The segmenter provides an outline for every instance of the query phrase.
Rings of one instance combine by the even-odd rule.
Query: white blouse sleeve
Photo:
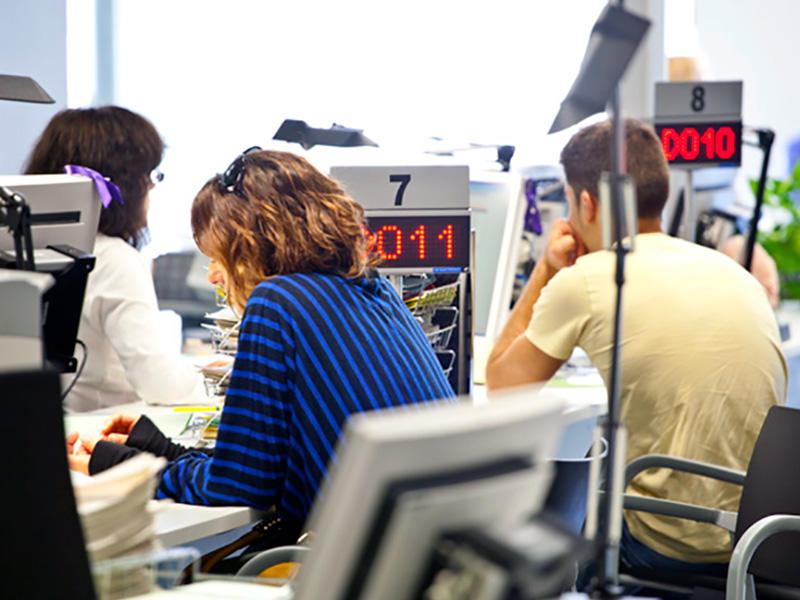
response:
[[[118,247],[102,258],[107,262],[103,269],[100,283],[103,289],[94,299],[95,305],[91,309],[93,316],[99,320],[106,336],[122,362],[126,377],[141,399],[150,404],[207,404],[212,401],[205,393],[202,376],[177,353],[168,351],[158,327],[158,306],[152,277],[143,258],[136,251],[130,252],[124,247]]]

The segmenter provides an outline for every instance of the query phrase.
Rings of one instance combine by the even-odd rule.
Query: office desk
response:
[[[258,510],[246,507],[210,507],[181,504],[164,501],[152,500],[151,504],[155,510],[154,516],[156,533],[160,541],[167,547],[186,545],[201,539],[227,532],[240,527],[253,524],[261,519],[263,512]]]
[[[157,537],[167,547],[191,544],[199,540],[231,531],[244,526],[251,525],[260,520],[263,512],[247,507],[238,506],[208,507],[153,500],[150,505],[154,510],[154,517]],[[174,412],[171,407],[141,407],[164,433],[180,442],[187,443],[191,440],[181,440],[179,436],[192,414],[185,412]],[[66,432],[74,430],[84,433],[92,433],[97,431],[110,413],[107,408],[105,414],[91,413],[76,414],[64,416]],[[220,542],[219,547],[227,542]]]
[[[559,378],[555,378],[542,388],[542,393],[560,397],[566,401],[565,414],[570,416],[570,423],[566,426],[560,443],[553,458],[560,461],[583,461],[592,443],[595,425],[599,417],[607,413],[608,403],[607,389],[595,379],[586,379],[583,384]],[[473,401],[478,404],[488,402],[486,386],[475,384],[473,388]],[[530,400],[535,403],[535,397]]]

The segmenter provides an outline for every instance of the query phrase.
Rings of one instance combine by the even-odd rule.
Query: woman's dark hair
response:
[[[637,119],[626,119],[625,130],[627,161],[627,171],[630,175],[636,188],[638,217],[643,218],[655,218],[661,215],[668,196],[669,188],[669,170],[662,146],[653,129]],[[584,189],[595,197],[599,197],[598,184],[602,172],[611,170],[610,145],[610,121],[605,121],[586,127],[575,134],[563,149],[561,155],[561,162],[564,168],[567,182],[578,198]]]
[[[91,168],[108,178],[121,189],[124,205],[114,201],[101,212],[98,230],[106,235],[121,238],[138,247],[146,237],[147,213],[145,201],[150,185],[150,174],[161,162],[165,146],[155,127],[145,118],[129,110],[116,106],[104,106],[99,108],[69,109],[59,112],[51,119],[35,145],[25,167],[25,174],[63,173],[65,165],[72,164]]]
[[[241,309],[255,286],[271,276],[299,273],[326,272],[349,278],[361,276],[367,267],[377,264],[376,256],[370,252],[364,228],[364,215],[362,207],[345,193],[336,181],[324,175],[303,158],[286,152],[264,150],[247,154],[241,158],[242,178],[235,191],[228,191],[221,186],[219,174],[208,181],[200,191],[193,202],[191,217],[194,238],[199,248],[208,256],[221,263],[228,273],[230,302]]]

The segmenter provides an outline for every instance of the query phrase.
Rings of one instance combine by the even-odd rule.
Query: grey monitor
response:
[[[315,532],[314,545],[298,576],[296,600],[375,598],[388,600],[412,597],[420,584],[435,541],[444,533],[492,524],[518,524],[540,511],[550,484],[551,468],[546,459],[552,455],[565,422],[563,399],[539,393],[539,387],[521,389],[483,405],[462,404],[429,408],[417,407],[405,412],[376,412],[356,416],[349,424],[337,454],[338,463],[320,494],[309,521],[309,528]]]
[[[51,271],[62,268],[72,261],[69,257],[46,250],[50,245],[67,245],[86,253],[92,254],[102,205],[94,183],[91,179],[80,175],[53,174],[49,175],[0,175],[0,185],[20,194],[24,197],[31,209],[31,228],[34,250],[34,259],[38,270]],[[0,251],[14,256],[14,238],[7,228],[1,228],[0,233]]]

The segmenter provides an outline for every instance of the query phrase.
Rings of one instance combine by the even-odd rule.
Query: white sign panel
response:
[[[432,166],[345,166],[331,167],[330,176],[342,184],[347,193],[357,201],[367,210],[414,210],[469,209],[469,168],[465,166],[436,165]]]
[[[696,81],[698,82],[656,82],[656,95],[655,118],[656,122],[683,121],[688,120],[695,123],[740,120],[742,109],[742,81],[718,82]]]

